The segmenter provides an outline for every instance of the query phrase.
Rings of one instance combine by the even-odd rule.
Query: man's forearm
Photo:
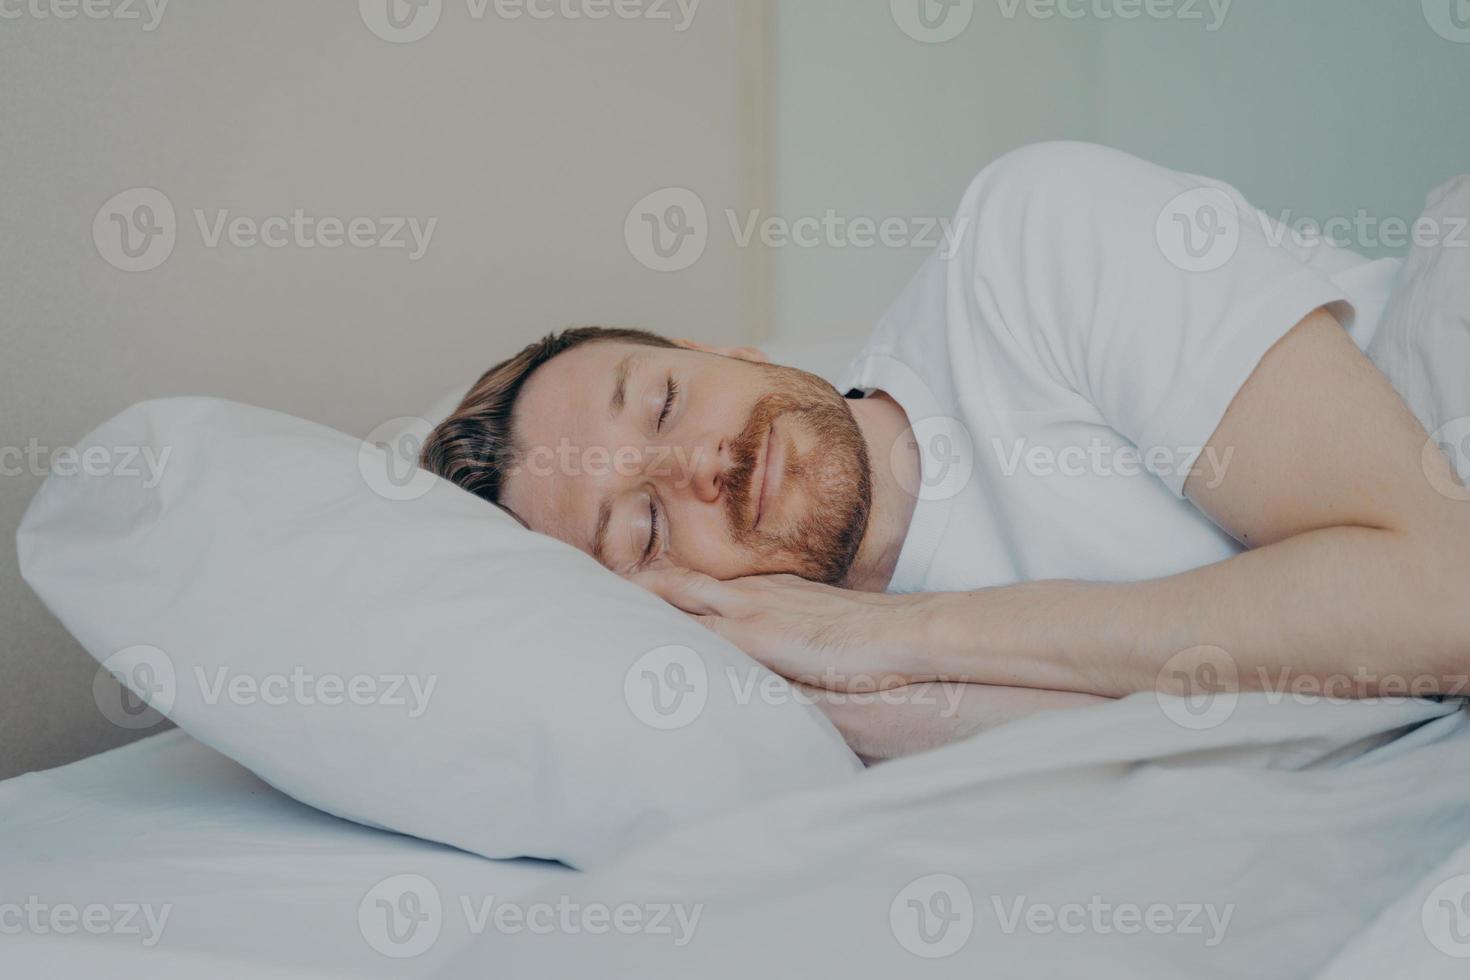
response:
[[[1278,688],[1307,678],[1319,683],[1352,681],[1351,695],[1465,693],[1470,672],[1470,593],[1465,590],[1470,552],[1460,540],[1415,541],[1398,532],[1356,527],[1337,527],[1306,533],[1216,564],[1159,580],[1125,584],[1038,582],[968,593],[932,594],[915,599],[924,607],[925,635],[914,652],[918,675],[978,683],[1085,692],[1114,697],[1155,688],[1162,668],[1190,671],[1195,664],[1228,656],[1243,690]]]

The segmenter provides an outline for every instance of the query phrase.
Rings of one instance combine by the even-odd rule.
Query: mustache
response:
[[[753,530],[756,516],[752,491],[755,468],[759,460],[760,450],[776,418],[784,414],[801,412],[806,406],[796,398],[780,393],[773,393],[762,397],[753,408],[745,426],[730,446],[732,464],[725,476],[726,498],[725,502],[727,519],[731,528],[737,535],[748,534]]]

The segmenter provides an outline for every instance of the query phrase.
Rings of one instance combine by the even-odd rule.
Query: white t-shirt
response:
[[[1363,348],[1372,338],[1400,263],[1299,240],[1222,183],[1168,170],[1105,147],[1050,142],[1011,152],[982,171],[961,201],[954,254],[935,253],[907,286],[844,377],[840,390],[886,391],[906,410],[921,447],[924,483],[890,591],[957,591],[1041,579],[1132,581],[1159,577],[1226,559],[1242,549],[1181,495],[1193,467],[1213,484],[1231,457],[1201,453],[1236,394],[1268,349],[1313,310],[1328,305]]]

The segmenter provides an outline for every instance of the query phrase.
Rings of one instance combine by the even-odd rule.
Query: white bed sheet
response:
[[[278,793],[237,764],[175,730],[65,767],[0,783],[0,977],[236,978],[413,977],[430,975],[467,943],[489,896],[499,901],[533,890],[555,891],[554,881],[577,874],[556,863],[493,860],[333,818]],[[410,929],[402,911],[425,910],[426,881],[440,899],[441,914]],[[72,907],[80,917],[92,905],[93,927],[112,930],[95,935],[67,917]],[[379,898],[396,912],[396,939],[387,935],[388,915]],[[476,916],[464,915],[464,898]]]
[[[1470,711],[1456,703],[1336,703],[1241,695],[1226,717],[1198,730],[1180,724],[1191,703],[1138,695],[1120,702],[1026,719],[936,751],[878,767],[844,786],[813,790],[690,827],[562,887],[573,904],[679,902],[700,917],[692,934],[497,936],[471,944],[442,977],[602,975],[652,978],[919,977],[1133,980],[1298,980],[1314,976],[1340,953],[1348,958],[1321,980],[1469,976],[1470,960],[1446,957],[1419,922],[1422,894],[1462,865],[1445,859],[1470,842]],[[1372,950],[1375,963],[1410,964],[1401,974],[1358,972],[1353,958]]]

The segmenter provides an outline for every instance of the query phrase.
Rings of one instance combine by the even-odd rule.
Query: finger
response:
[[[770,358],[765,352],[757,348],[748,346],[735,349],[738,355],[744,359],[760,363],[770,363]]]
[[[680,568],[668,568],[645,571],[630,577],[630,581],[652,592],[669,603],[689,613],[701,615],[718,615],[730,605],[729,590],[719,581],[703,574]]]

